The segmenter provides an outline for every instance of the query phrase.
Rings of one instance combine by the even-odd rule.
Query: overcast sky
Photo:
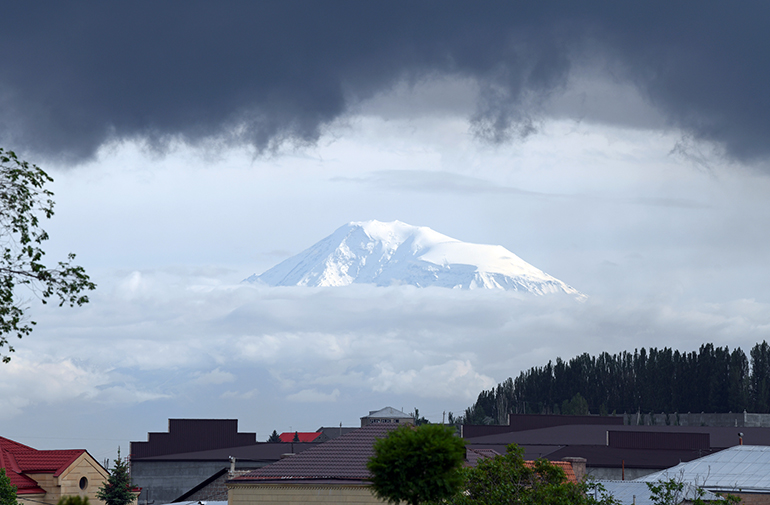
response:
[[[558,357],[668,346],[691,352],[704,343],[748,349],[770,337],[770,94],[770,5],[765,2],[538,2],[533,4],[452,2],[172,2],[7,4],[0,36],[0,145],[45,168],[55,179],[56,216],[44,224],[51,236],[46,255],[53,263],[72,251],[98,285],[88,306],[70,310],[29,304],[39,325],[20,342],[10,364],[0,366],[0,435],[40,448],[86,448],[100,461],[153,431],[166,431],[168,417],[238,418],[241,431],[255,431],[262,441],[273,431],[312,431],[321,426],[354,425],[370,410],[391,406],[441,421],[443,411],[463,412],[483,389]],[[425,226],[463,241],[500,245],[589,296],[585,303],[557,297],[522,297],[505,293],[406,288],[256,288],[239,282],[303,250],[347,222],[371,219]]]

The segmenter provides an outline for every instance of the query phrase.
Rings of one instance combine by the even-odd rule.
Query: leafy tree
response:
[[[132,489],[126,460],[120,457],[120,449],[118,448],[117,459],[113,460],[114,465],[110,473],[108,480],[100,487],[96,494],[97,498],[103,501],[108,505],[129,505],[136,499]]]
[[[597,486],[587,483],[572,483],[567,480],[564,471],[560,468],[543,459],[536,460],[532,465],[523,460],[523,450],[511,443],[505,455],[480,460],[477,467],[463,469],[464,484],[446,503],[450,505],[558,505],[566,504],[583,505],[611,505],[619,503]]]
[[[580,393],[576,393],[569,401],[565,401],[562,403],[561,414],[566,415],[589,415],[590,413],[587,401],[583,397]]]
[[[19,338],[30,334],[35,323],[26,317],[26,300],[20,297],[16,286],[25,285],[46,304],[50,297],[58,298],[59,305],[78,306],[88,302],[88,297],[81,293],[96,288],[83,268],[70,263],[76,256],[70,253],[67,260],[54,267],[46,266],[43,262],[44,252],[41,245],[50,237],[40,226],[40,217],[49,218],[53,216],[53,193],[43,186],[53,179],[39,167],[19,159],[15,153],[0,148],[0,350],[6,345],[8,354],[14,351],[8,340],[9,336],[15,335]],[[10,355],[0,353],[3,362],[10,362]]]
[[[280,437],[276,430],[273,430],[272,434],[270,436],[267,441],[268,442],[281,442]]]
[[[462,475],[460,471],[465,455],[464,440],[456,436],[454,428],[442,425],[427,424],[420,426],[403,426],[390,432],[387,437],[377,440],[374,445],[374,456],[369,460],[367,467],[372,475],[371,480],[374,494],[379,498],[394,504],[405,502],[410,505],[442,500],[455,494],[462,482]]]
[[[650,482],[646,483],[650,493],[650,501],[655,505],[678,505],[685,501],[694,505],[705,505],[711,502],[704,499],[705,492],[701,486],[691,486],[685,483],[680,476],[679,478],[672,477],[667,480],[662,480],[654,483]],[[734,495],[728,494],[723,497],[724,505],[733,505],[741,501],[741,498]]]
[[[83,497],[79,496],[75,496],[71,495],[72,496],[65,496],[59,499],[56,505],[89,505],[89,501],[88,497],[84,496]]]
[[[0,468],[0,505],[18,505],[17,498],[17,487],[11,484],[10,478],[6,473],[5,468]]]

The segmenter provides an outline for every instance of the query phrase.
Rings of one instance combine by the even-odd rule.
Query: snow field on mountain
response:
[[[373,220],[362,222],[352,222],[337,229],[334,233],[302,252],[284,261],[260,275],[253,275],[245,281],[275,286],[345,286],[353,284],[373,284],[378,286],[409,285],[420,287],[433,286],[458,289],[495,289],[527,292],[539,295],[561,292],[581,298],[586,298],[572,287],[536,268],[501,246],[466,243],[439,233],[429,228],[413,226],[399,221],[383,222]]]

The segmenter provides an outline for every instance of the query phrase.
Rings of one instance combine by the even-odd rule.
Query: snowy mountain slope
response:
[[[380,286],[401,285],[413,285],[419,287],[435,286],[460,289],[499,289],[529,292],[539,295],[560,292],[583,298],[577,290],[527,263],[503,247],[462,242],[424,227],[413,226],[397,221],[391,222],[367,221],[349,223],[306,250],[284,261],[260,275],[253,274],[245,281],[276,286],[343,286],[355,283],[368,283]]]

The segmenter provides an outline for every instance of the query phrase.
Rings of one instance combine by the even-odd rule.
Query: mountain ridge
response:
[[[312,246],[259,275],[254,274],[243,282],[262,283],[271,286],[344,286],[356,283],[374,284],[378,286],[411,285],[418,287],[434,286],[458,289],[496,289],[528,292],[538,295],[553,293],[564,293],[581,298],[586,297],[570,286],[526,262],[502,246],[466,243],[425,227],[413,226],[399,221],[383,222],[373,220],[348,223]]]

